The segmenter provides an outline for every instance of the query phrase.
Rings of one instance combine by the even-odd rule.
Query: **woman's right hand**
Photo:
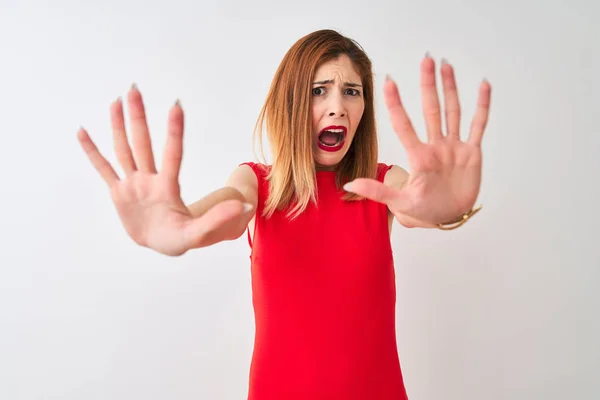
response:
[[[209,234],[224,225],[237,223],[244,210],[242,201],[232,200],[224,201],[214,206],[201,216],[194,218],[180,197],[179,174],[183,151],[184,114],[178,101],[169,111],[168,133],[161,171],[157,172],[141,94],[134,84],[127,97],[132,137],[133,151],[130,146],[125,127],[122,101],[118,98],[111,106],[110,111],[114,145],[118,160],[124,172],[125,178],[121,179],[107,160],[102,156],[84,128],[79,129],[78,138],[82,147],[92,164],[107,184],[113,201],[126,232],[138,244],[170,256],[178,256],[193,248],[203,247],[210,244]]]

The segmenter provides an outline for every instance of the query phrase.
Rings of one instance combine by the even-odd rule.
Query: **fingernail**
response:
[[[131,90],[137,90],[138,88],[136,83],[134,83],[136,82],[132,83],[131,88]]]
[[[385,78],[385,82],[387,82],[391,80],[391,76],[388,74],[386,74]]]
[[[122,101],[122,97],[120,96],[118,96],[115,101],[115,103],[121,103]]]
[[[428,50],[425,54],[425,58],[431,58],[431,55],[429,51]]]
[[[441,61],[441,63],[442,65],[449,64],[448,60],[446,58],[442,58]]]
[[[243,213],[246,213],[252,210],[253,206],[249,203],[243,203]]]
[[[177,98],[174,105],[180,107],[181,107],[181,101],[178,99]]]
[[[350,182],[346,183],[343,187],[344,190],[350,192],[352,191],[352,184],[353,183]]]

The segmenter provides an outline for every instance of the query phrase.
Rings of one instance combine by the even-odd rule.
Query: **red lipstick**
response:
[[[345,138],[347,133],[347,128],[344,126],[337,126],[331,125],[333,126],[328,126],[324,128],[319,132],[319,136],[317,141],[318,147],[322,150],[329,152],[334,152],[338,151],[343,148],[345,142]],[[339,139],[336,143],[331,145],[325,143],[320,140],[321,136],[325,131],[333,132],[339,135]]]

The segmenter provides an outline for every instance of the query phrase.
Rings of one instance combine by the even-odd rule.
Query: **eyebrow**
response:
[[[327,80],[319,81],[313,83],[313,85],[320,84],[330,84],[334,82],[332,79]],[[345,82],[344,85],[344,86],[353,87],[362,87],[362,85],[354,83],[349,82]]]

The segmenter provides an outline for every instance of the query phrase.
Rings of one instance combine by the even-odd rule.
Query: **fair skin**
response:
[[[312,87],[312,107],[313,143],[314,159],[318,170],[333,169],[342,159],[350,147],[364,111],[364,101],[360,76],[355,70],[349,56],[343,55],[337,59],[325,63],[316,70]],[[342,148],[336,151],[326,151],[318,146],[320,132],[328,126],[335,126],[346,129],[345,141]]]
[[[314,156],[317,170],[333,170],[346,154],[351,145],[365,108],[361,79],[348,56],[343,55],[338,58],[323,64],[316,70],[312,90],[312,119],[314,139]],[[319,138],[319,134],[325,127],[332,126],[346,127],[347,133],[344,145],[340,150],[331,152],[323,150],[317,145]],[[408,178],[408,173],[403,169],[394,165],[384,178],[384,185],[401,188]],[[389,220],[390,231],[394,217],[390,211]],[[414,221],[412,225],[418,225],[418,221]],[[404,221],[407,225],[409,221]],[[250,231],[253,232],[252,225]]]
[[[113,101],[110,109],[114,148],[124,176],[119,176],[113,167],[99,151],[84,127],[78,131],[78,140],[92,165],[106,183],[120,219],[128,235],[138,244],[169,256],[179,256],[192,249],[206,247],[221,241],[239,238],[253,218],[258,196],[257,178],[249,166],[240,166],[232,173],[224,187],[186,207],[180,195],[179,175],[183,153],[184,114],[178,101],[169,111],[168,134],[160,169],[156,166],[141,93],[134,85],[127,96],[130,121],[131,145],[125,127],[122,100]],[[480,86],[476,112],[472,122],[468,141],[461,142],[459,132],[460,110],[452,66],[447,64],[442,67],[442,76],[448,132],[444,135],[441,128],[441,112],[436,90],[434,61],[426,56],[421,65],[421,81],[423,104],[429,142],[424,144],[419,140],[401,103],[396,84],[390,80],[385,83],[384,94],[394,129],[407,152],[411,174],[395,166],[387,173],[383,183],[368,179],[356,179],[345,188],[369,199],[386,204],[391,214],[403,225],[409,227],[431,227],[437,223],[452,220],[472,207],[478,195],[481,175],[481,141],[489,113],[490,85],[484,81]],[[315,117],[315,134],[330,122],[345,121],[348,134],[343,151],[318,153],[314,161],[325,168],[330,168],[343,157],[352,139],[359,121],[354,92],[344,91],[341,83],[356,79],[355,72],[342,58],[324,66],[316,79],[330,80],[329,90],[312,92],[318,96],[313,111]]]
[[[440,223],[451,222],[472,208],[478,196],[481,182],[482,159],[481,144],[489,114],[491,91],[490,84],[485,80],[480,83],[475,113],[471,121],[468,138],[461,141],[460,128],[461,111],[453,66],[444,61],[441,71],[444,100],[444,109],[447,131],[442,130],[442,112],[436,86],[435,62],[431,57],[425,57],[421,63],[422,108],[425,119],[428,140],[425,144],[419,139],[403,106],[398,89],[394,81],[390,79],[385,82],[384,91],[385,100],[391,119],[393,128],[406,152],[411,171],[405,180],[398,175],[404,174],[396,169],[394,184],[384,184],[371,179],[357,179],[347,185],[346,189],[375,201],[384,203],[401,224],[408,227],[433,227]]]
[[[84,127],[78,131],[78,139],[89,160],[108,186],[112,200],[126,232],[138,244],[169,256],[179,256],[192,249],[206,247],[221,241],[235,239],[242,235],[256,207],[257,195],[257,182],[250,168],[237,168],[226,185],[190,206],[186,206],[180,196],[179,175],[183,151],[184,113],[178,101],[171,109],[169,115],[167,140],[160,169],[156,168],[142,97],[137,87],[133,86],[127,96],[130,120],[132,147],[129,142],[125,127],[122,100],[118,99],[111,104],[110,110],[114,147],[118,161],[123,171],[124,177],[119,177],[113,167],[99,151]]]

